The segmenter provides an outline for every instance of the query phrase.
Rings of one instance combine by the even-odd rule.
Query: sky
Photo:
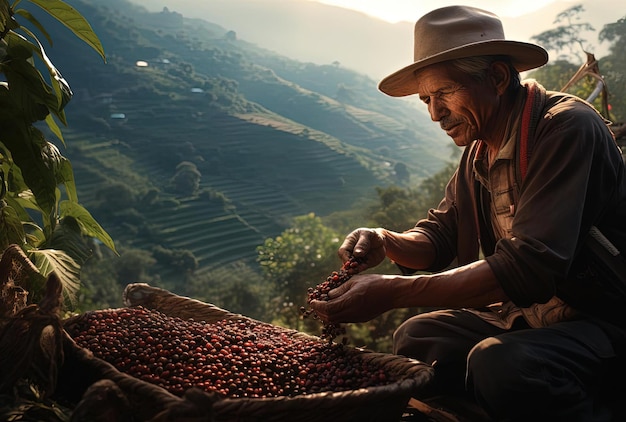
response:
[[[532,37],[555,26],[555,19],[558,14],[576,5],[584,5],[584,11],[581,15],[582,22],[589,22],[596,30],[626,14],[626,5],[623,0],[130,0],[154,11],[161,11],[164,6],[183,15],[206,19],[236,32],[238,38],[248,41],[296,60],[321,64],[340,62],[346,68],[355,69],[376,79],[380,78],[405,65],[412,56],[412,28],[416,20],[433,9],[454,4],[469,4],[492,12],[501,17],[507,39],[533,43]],[[608,53],[608,44],[598,42],[596,33],[583,34],[586,48],[600,58]],[[335,6],[356,12],[332,14]],[[360,19],[359,14],[376,18],[380,20]],[[581,65],[584,60],[584,54],[578,50]],[[309,6],[326,5],[329,7],[298,7],[305,4]],[[553,51],[550,56],[556,57]]]
[[[330,5],[356,10],[374,17],[393,23],[404,21],[414,22],[422,15],[434,8],[434,3],[415,0],[311,0]],[[533,0],[529,1],[511,0],[473,0],[470,5],[490,11],[502,17],[514,17],[532,12],[557,1],[555,0]],[[459,4],[458,0],[447,1],[445,0],[440,0],[436,2],[436,7]],[[574,0],[570,1],[565,0],[560,0],[561,3],[574,3]]]

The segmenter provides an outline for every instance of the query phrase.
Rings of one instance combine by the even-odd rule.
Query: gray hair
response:
[[[488,70],[492,63],[499,61],[504,63],[508,66],[511,73],[511,81],[507,89],[508,90],[513,90],[520,86],[520,74],[514,66],[509,56],[497,55],[485,55],[483,56],[476,56],[451,60],[450,64],[457,69],[469,75],[473,78],[479,81],[484,81],[488,74]]]

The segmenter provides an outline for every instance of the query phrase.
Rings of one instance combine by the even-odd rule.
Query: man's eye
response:
[[[433,93],[432,95],[420,97],[420,98],[425,104],[429,104],[431,102],[431,98],[435,98],[438,100],[444,100],[448,98],[452,95],[453,95],[455,91],[453,90],[448,90],[444,91],[438,91]]]

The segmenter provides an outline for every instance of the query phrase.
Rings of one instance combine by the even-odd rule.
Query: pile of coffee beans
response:
[[[314,288],[309,288],[307,294],[307,304],[314,300],[326,301],[329,300],[328,292],[338,287],[347,281],[359,271],[357,269],[362,260],[352,257],[343,264],[339,271],[334,271],[321,283]],[[322,330],[320,338],[325,339],[331,342],[336,338],[346,333],[345,327],[340,324],[330,323],[323,322]],[[301,307],[301,312],[304,318],[311,317],[315,319],[319,319],[314,310],[310,308]]]
[[[392,376],[369,360],[359,358],[357,351],[338,344],[330,343],[283,328],[247,318],[230,318],[208,323],[171,317],[159,312],[141,307],[126,308],[95,311],[83,314],[78,320],[66,326],[66,330],[79,346],[89,349],[95,356],[112,364],[119,370],[139,379],[155,384],[177,395],[182,395],[188,388],[195,387],[231,398],[243,397],[264,398],[310,394],[328,391],[344,391],[388,384],[394,381]]]

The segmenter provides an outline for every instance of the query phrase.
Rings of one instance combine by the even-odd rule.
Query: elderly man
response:
[[[434,364],[433,394],[468,393],[496,420],[608,421],[613,417],[604,390],[626,352],[626,262],[620,251],[626,251],[626,175],[621,153],[605,120],[586,102],[568,94],[547,91],[535,81],[520,81],[520,73],[544,65],[549,58],[543,47],[505,39],[500,20],[493,13],[470,7],[454,6],[436,9],[416,21],[414,62],[382,80],[378,88],[389,96],[419,95],[431,116],[464,152],[440,204],[408,231],[400,233],[380,228],[359,228],[348,235],[339,250],[340,258],[361,257],[360,271],[376,266],[387,256],[402,269],[404,275],[358,274],[330,293],[328,302],[315,301],[310,305],[325,322],[363,322],[391,309],[403,307],[434,307],[442,310],[419,314],[404,322],[394,334],[394,352]]]

